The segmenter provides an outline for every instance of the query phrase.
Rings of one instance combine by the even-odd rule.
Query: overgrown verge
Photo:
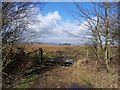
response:
[[[98,71],[101,70],[105,70],[107,72],[112,72],[110,71],[111,67],[111,66],[117,69],[118,69],[119,65],[118,64],[118,52],[119,54],[118,49],[120,47],[116,46],[109,46],[109,53],[108,58],[109,56],[108,60],[107,67],[106,69],[106,62],[103,56],[104,53],[102,52],[99,46],[97,46],[97,51],[95,50],[96,48],[92,46],[88,45],[90,46],[87,46],[87,52],[86,57],[87,57],[86,61],[88,64],[88,62],[94,65],[96,65],[96,69],[97,67]]]
[[[31,74],[38,73],[40,69],[41,66],[40,61],[38,58],[38,56],[35,56],[29,55],[26,53],[25,52],[24,47],[20,47],[16,45],[8,45],[3,49],[2,53],[3,55],[2,59],[3,63],[2,68],[3,84],[3,88],[8,88],[13,87],[16,83],[17,82],[23,77]]]

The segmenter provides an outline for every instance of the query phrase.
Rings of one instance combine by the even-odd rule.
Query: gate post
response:
[[[41,48],[39,48],[40,60],[41,66],[43,63],[43,49]]]

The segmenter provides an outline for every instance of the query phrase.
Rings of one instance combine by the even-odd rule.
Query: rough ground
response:
[[[83,64],[81,63],[85,60],[78,60],[78,61],[73,64],[75,65],[67,66],[61,66],[57,67],[52,70],[48,71],[45,73],[40,75],[38,79],[35,81],[34,82],[32,86],[31,84],[31,88],[72,88],[76,87],[87,88],[91,87],[89,88],[117,88],[118,86],[117,75],[119,74],[115,73],[116,74],[112,73],[98,72],[99,73],[94,72],[94,69],[93,71],[89,70],[89,67],[87,67]]]

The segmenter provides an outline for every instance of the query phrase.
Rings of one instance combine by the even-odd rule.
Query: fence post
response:
[[[42,65],[43,63],[43,50],[44,49],[40,48],[39,49],[40,61]]]

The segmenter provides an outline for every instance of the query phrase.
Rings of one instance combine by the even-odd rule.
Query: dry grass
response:
[[[87,46],[83,45],[55,45],[41,44],[27,44],[23,45],[25,46],[25,51],[26,53],[31,52],[35,51],[33,50],[38,50],[36,49],[42,48],[44,52],[51,53],[51,54],[54,53],[59,52],[63,52],[63,54],[68,52],[68,56],[69,55],[76,53],[77,55],[76,59],[77,58],[85,58],[87,55]]]
[[[49,52],[54,51],[61,51],[67,48],[76,48],[76,49],[80,47],[77,45],[76,46],[72,45],[54,45],[40,44],[28,44],[24,47],[26,47],[25,51],[26,49],[26,52],[30,52],[38,49],[41,48],[44,50]]]

